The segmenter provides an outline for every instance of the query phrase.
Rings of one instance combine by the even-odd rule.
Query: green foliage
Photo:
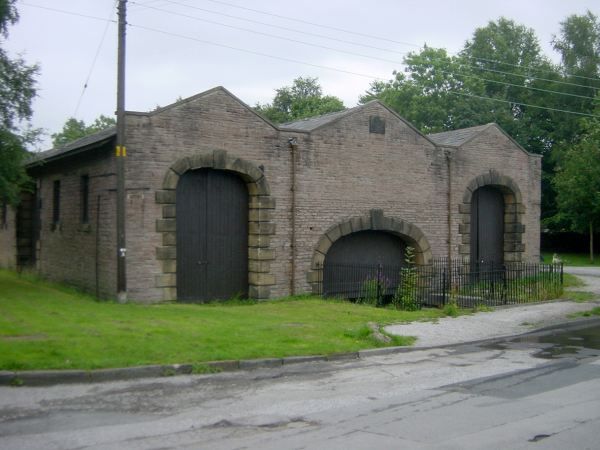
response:
[[[55,148],[61,147],[73,141],[114,126],[116,125],[116,119],[104,115],[100,115],[91,125],[87,126],[83,120],[78,120],[72,117],[67,120],[60,132],[52,134],[53,144]]]
[[[417,278],[417,272],[414,265],[415,253],[415,249],[407,245],[405,252],[405,260],[406,266],[401,269],[400,274],[400,284],[397,288],[392,300],[393,305],[398,309],[408,311],[415,311],[421,308],[416,294]]]
[[[562,294],[562,298],[573,301],[579,303],[594,301],[598,298],[596,294],[590,292],[572,291],[568,291]]]
[[[31,103],[36,94],[36,85],[35,78],[39,68],[35,65],[27,65],[23,59],[18,57],[12,60],[1,46],[8,33],[8,26],[15,23],[18,19],[18,13],[15,6],[16,0],[5,0],[0,3],[0,200],[15,205],[19,202],[19,195],[22,189],[26,187],[28,179],[24,169],[23,162],[27,156],[26,146],[34,142],[40,131],[23,130],[21,125],[30,119],[32,114]]]
[[[568,316],[569,318],[588,317],[596,316],[600,316],[600,307],[595,307],[589,311],[585,311],[573,313]]]
[[[380,302],[379,299],[382,286],[377,279],[369,279],[364,281],[361,285],[358,303],[366,304],[374,306],[378,306]]]
[[[10,381],[10,386],[13,387],[20,387],[24,385],[24,381],[19,377],[13,377]]]
[[[205,364],[194,364],[192,367],[192,374],[200,375],[203,374],[212,374],[221,372],[221,369],[217,367],[211,365]]]
[[[595,230],[600,224],[600,145],[600,120],[588,120],[586,124],[585,133],[582,137],[580,142],[572,147],[563,155],[557,168],[554,183],[557,194],[557,205],[560,216],[570,224],[572,230],[580,232],[588,231],[590,223]]]
[[[255,110],[263,115],[275,123],[283,123],[305,118],[317,116],[332,112],[340,111],[345,109],[342,101],[336,97],[332,96],[323,96],[322,89],[318,82],[318,78],[308,78],[299,77],[294,80],[292,86],[287,86],[277,89],[272,103],[263,105],[257,104]]]
[[[546,156],[542,161],[542,216],[546,226],[555,229],[571,225],[557,211],[553,181],[555,164],[560,164],[562,154],[579,141],[584,123],[579,116],[525,106],[528,104],[557,109],[593,113],[599,102],[594,88],[600,87],[600,24],[596,16],[589,12],[585,15],[568,17],[561,25],[560,35],[554,38],[554,47],[562,55],[562,66],[555,65],[543,54],[538,40],[533,30],[506,18],[501,18],[475,30],[458,55],[450,57],[444,49],[425,47],[418,52],[409,53],[404,60],[405,68],[404,73],[394,71],[392,79],[386,82],[375,81],[360,99],[362,103],[375,99],[381,100],[425,133],[452,130],[492,122],[498,123],[509,135],[528,151]],[[564,92],[571,95],[560,95],[549,91]]]
[[[444,306],[442,310],[445,316],[456,317],[460,315],[460,309],[458,305],[457,298],[459,294],[456,289],[452,289],[450,293],[450,297],[448,302]]]

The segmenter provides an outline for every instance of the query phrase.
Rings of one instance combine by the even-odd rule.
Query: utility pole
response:
[[[126,212],[125,208],[126,204],[125,199],[125,163],[126,159],[125,132],[125,79],[126,31],[126,0],[119,0],[118,13],[118,54],[117,77],[117,131],[115,152],[117,171],[117,284],[117,297],[119,302],[126,302],[127,298],[126,265],[126,245],[125,220]]]

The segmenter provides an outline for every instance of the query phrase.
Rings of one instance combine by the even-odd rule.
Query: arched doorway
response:
[[[181,175],[176,190],[176,210],[177,300],[182,301],[205,301],[215,299],[227,299],[237,296],[248,296],[248,190],[244,181],[233,172],[205,168],[196,170],[189,170]]]
[[[480,264],[495,266],[503,265],[504,259],[504,218],[505,214],[504,195],[500,190],[493,186],[484,186],[477,189],[473,194],[471,201],[471,207],[470,230],[471,234],[470,251],[470,257],[471,261]]]
[[[364,295],[363,291],[371,284],[378,285],[381,290],[390,292],[381,292],[384,296],[394,292],[399,281],[400,270],[404,264],[406,246],[406,242],[398,236],[384,231],[372,230],[365,230],[352,233],[342,237],[333,243],[325,257],[323,269],[323,293],[326,297],[333,296],[351,299],[360,297]]]

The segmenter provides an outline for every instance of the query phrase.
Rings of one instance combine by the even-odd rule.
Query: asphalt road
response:
[[[600,346],[600,321],[589,321],[596,327],[583,330],[553,331],[512,341],[422,350],[344,362],[320,362],[252,371],[95,384],[42,387],[0,388],[0,448],[5,449],[243,449],[488,449],[597,449],[600,425],[600,351],[592,348]]]

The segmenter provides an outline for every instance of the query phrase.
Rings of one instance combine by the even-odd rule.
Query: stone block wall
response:
[[[37,270],[41,276],[50,280],[64,282],[104,298],[113,298],[116,290],[116,208],[116,180],[111,148],[95,149],[87,154],[72,158],[68,161],[59,161],[47,164],[32,170],[32,174],[37,178],[37,189],[38,202],[41,206],[39,240],[37,244]],[[81,223],[81,175],[89,175],[89,223]],[[53,185],[55,180],[60,180],[60,219],[58,223],[53,223]]]
[[[0,268],[15,269],[17,262],[17,251],[16,228],[16,210],[12,207],[6,204],[5,211],[6,216],[3,218],[0,210]],[[2,208],[2,204],[0,204],[0,208]]]
[[[322,260],[329,246],[340,236],[359,230],[380,229],[396,233],[420,248],[420,258],[463,256],[469,244],[468,225],[470,194],[478,185],[505,184],[507,252],[533,262],[539,256],[540,158],[527,154],[495,126],[491,126],[460,148],[444,148],[436,145],[379,102],[364,105],[313,131],[274,127],[221,87],[149,113],[126,113],[126,219],[128,299],[132,301],[155,302],[176,300],[176,189],[179,176],[187,170],[208,167],[237,173],[247,184],[249,196],[249,294],[256,298],[272,298],[311,290],[310,275],[315,258]],[[42,276],[68,282],[93,292],[98,284],[102,296],[116,295],[116,181],[113,150],[108,147],[36,168],[42,207],[38,267]],[[90,224],[80,224],[80,176],[90,175]],[[52,224],[52,182],[61,179],[61,220],[57,227]],[[10,265],[11,225],[0,231],[1,264]],[[295,234],[292,229],[292,156],[295,168]],[[386,128],[383,134],[369,128],[373,120]],[[511,185],[520,192],[510,197]],[[448,235],[448,210],[452,216]],[[450,206],[448,195],[449,182],[452,194]],[[293,241],[295,258],[292,265]]]
[[[476,137],[452,152],[452,190],[453,194],[452,227],[453,254],[462,257],[468,257],[470,248],[470,198],[474,190],[484,185],[496,186],[504,193],[505,207],[505,261],[539,262],[540,211],[541,199],[541,157],[527,153],[519,147],[495,125],[490,125]]]

